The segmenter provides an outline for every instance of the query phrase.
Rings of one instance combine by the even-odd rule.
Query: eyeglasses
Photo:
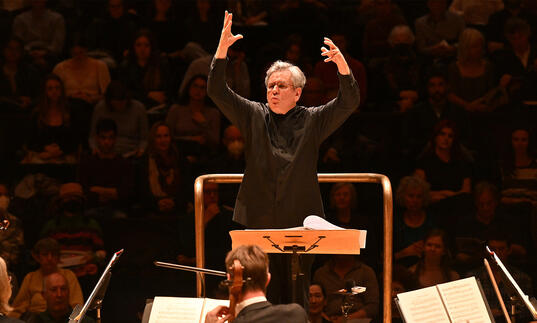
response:
[[[281,82],[278,83],[269,83],[267,87],[267,91],[271,91],[274,90],[274,87],[278,87],[278,89],[283,90],[294,86]]]

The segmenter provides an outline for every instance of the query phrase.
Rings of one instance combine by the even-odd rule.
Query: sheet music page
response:
[[[448,314],[453,322],[476,323],[486,323],[491,322],[491,320],[481,293],[474,276],[468,278],[462,279],[442,284],[437,285],[438,289],[446,307]]]
[[[229,307],[229,300],[216,299],[206,298],[201,317],[201,323],[205,323],[205,320],[206,314],[218,306],[221,305],[228,307]]]
[[[435,286],[398,294],[397,296],[401,310],[407,323],[451,323],[448,317],[439,294]]]
[[[200,298],[165,297],[155,297],[149,320],[149,323],[191,323],[200,322],[201,312],[202,312],[204,299]]]

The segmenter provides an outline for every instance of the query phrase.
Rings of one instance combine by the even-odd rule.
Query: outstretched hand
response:
[[[232,19],[232,13],[229,13],[226,9],[224,18],[224,22],[218,47],[215,56],[217,58],[226,58],[228,48],[234,43],[238,40],[244,37],[240,34],[234,35],[231,33]]]
[[[321,55],[326,57],[323,62],[328,62],[333,61],[337,65],[339,73],[343,75],[347,75],[351,73],[348,65],[343,55],[337,46],[333,42],[330,38],[324,37],[324,44],[330,48],[328,50],[325,46],[321,47]]]

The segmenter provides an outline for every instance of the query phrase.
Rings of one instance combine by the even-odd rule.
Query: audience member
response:
[[[523,0],[503,0],[504,4],[504,9],[493,13],[489,18],[485,34],[487,41],[487,47],[489,52],[492,53],[498,50],[504,49],[508,45],[505,31],[506,23],[513,18],[517,18],[524,21],[529,24],[535,25],[535,16],[523,8]]]
[[[486,244],[498,257],[507,269],[513,278],[517,283],[525,295],[531,294],[532,288],[532,280],[528,275],[509,263],[509,256],[511,252],[511,241],[501,230],[493,230],[487,234]],[[507,308],[516,307],[516,311],[515,322],[528,322],[530,319],[529,313],[519,300],[512,304],[510,296],[518,296],[505,277],[501,269],[493,262],[489,261],[492,271],[502,298]],[[482,289],[491,311],[496,321],[503,322],[503,314],[497,296],[490,279],[487,269],[482,264],[477,268],[466,275],[469,277],[473,276],[480,281]]]
[[[26,322],[29,323],[42,323],[55,322],[68,323],[70,320],[70,316],[72,312],[72,308],[69,303],[70,291],[68,282],[65,276],[58,272],[54,272],[44,277],[42,281],[43,287],[42,295],[46,302],[46,310],[40,313],[36,313],[30,316]],[[86,315],[80,322],[83,323],[94,323],[93,319]]]
[[[56,239],[61,244],[60,262],[60,266],[71,269],[77,276],[81,285],[84,295],[88,296],[98,279],[98,265],[103,265],[105,254],[102,230],[96,220],[84,214],[85,210],[84,204],[85,202],[82,186],[77,183],[67,183],[61,185],[58,199],[53,201],[51,206],[54,217],[45,224],[41,231],[41,237],[48,237]]]
[[[201,74],[192,78],[186,87],[187,90],[181,99],[179,104],[174,104],[171,108],[166,118],[166,122],[172,131],[173,139],[191,162],[198,162],[207,157],[207,155],[213,153],[220,140],[220,122],[221,116],[217,109],[210,107],[208,103],[209,99],[207,95],[207,78]]]
[[[168,104],[171,100],[171,77],[170,68],[167,59],[160,55],[154,36],[149,30],[142,29],[135,36],[131,47],[125,60],[121,63],[120,78],[131,92],[134,98],[143,103],[148,109],[156,106]]]
[[[164,123],[160,121],[154,124],[151,129],[149,135],[149,144],[147,158],[147,162],[144,168],[144,181],[148,191],[146,195],[149,199],[152,210],[156,210],[159,214],[178,215],[184,215],[187,209],[187,204],[192,201],[192,180],[188,164],[183,155],[177,150],[176,146],[172,144],[170,128]]]
[[[496,78],[491,63],[484,58],[485,42],[483,35],[476,29],[469,28],[464,30],[460,36],[458,50],[457,61],[449,65],[449,72],[448,76],[450,88],[449,100],[453,103],[458,105],[469,111],[489,111],[494,109],[499,105],[497,98],[503,97],[495,92],[505,88],[505,84],[496,89]]]
[[[270,281],[271,277],[269,270],[269,258],[257,245],[244,245],[234,249],[227,254],[225,263],[228,279],[233,280],[235,271],[233,269],[237,262],[243,267],[242,276],[248,278],[238,294],[234,322],[238,323],[255,322],[275,322],[286,321],[300,323],[304,323],[308,322],[308,316],[302,307],[298,304],[274,305],[267,301],[266,296],[266,289]],[[218,306],[205,315],[205,323],[218,323],[226,321],[229,317],[229,307]]]
[[[449,86],[445,74],[439,71],[433,71],[427,76],[426,80],[427,98],[413,108],[408,110],[403,121],[403,145],[408,151],[409,156],[416,156],[425,148],[428,138],[431,138],[435,125],[442,120],[450,120],[457,125],[460,135],[461,142],[468,146],[470,138],[470,128],[466,111],[460,107],[448,101]]]
[[[116,217],[121,213],[125,212],[129,203],[129,199],[133,197],[134,188],[133,173],[130,163],[117,154],[114,150],[117,136],[117,126],[114,120],[110,119],[99,119],[96,125],[96,149],[95,153],[81,158],[79,169],[79,180],[88,198],[87,205],[88,208],[97,208],[104,213],[114,213]]]
[[[328,317],[324,311],[324,309],[327,304],[327,300],[326,293],[322,285],[316,283],[312,283],[309,287],[309,296],[308,298],[309,302],[308,313],[309,323],[328,323],[330,322]]]
[[[40,66],[46,66],[50,62],[54,60],[50,56],[55,58],[60,56],[64,50],[65,32],[65,25],[64,18],[58,13],[46,8],[47,0],[31,0],[31,9],[20,14],[14,19],[12,29],[13,34],[24,42],[25,48],[36,63]]]
[[[451,253],[449,247],[448,238],[446,232],[438,229],[434,229],[429,232],[423,240],[423,249],[421,257],[417,264],[410,268],[410,269],[415,275],[417,283],[420,288],[428,287],[447,282],[459,279],[459,274],[451,269]]]
[[[7,265],[11,270],[20,263],[24,245],[24,237],[22,223],[18,218],[9,212],[9,206],[11,198],[11,195],[6,184],[0,182],[0,219],[9,221],[9,226],[0,233],[0,257],[5,260]]]
[[[8,323],[20,323],[24,322],[14,318],[6,317],[13,308],[9,305],[9,301],[12,294],[11,278],[8,274],[7,268],[4,260],[0,256],[0,321]]]
[[[41,96],[34,111],[33,118],[33,125],[30,130],[31,134],[26,147],[28,151],[22,163],[73,163],[77,160],[75,155],[79,142],[72,124],[71,112],[66,99],[63,83],[60,78],[52,73],[45,78],[43,91]]]
[[[331,33],[329,37],[340,50],[348,64],[354,76],[358,83],[360,91],[360,106],[363,107],[366,101],[367,93],[367,82],[366,69],[362,63],[350,55],[347,49],[347,40],[344,34],[336,31]],[[338,80],[337,65],[333,64],[327,64],[320,60],[315,66],[314,74],[324,83],[326,96],[330,98],[336,97],[338,92],[339,86]]]
[[[372,319],[378,315],[379,307],[379,289],[377,279],[375,273],[372,268],[363,263],[354,256],[350,255],[333,255],[330,260],[315,272],[313,281],[317,282],[325,289],[327,296],[326,314],[330,317],[331,321],[336,320],[342,316],[342,312],[343,296],[335,293],[341,289],[345,289],[349,282],[353,285],[366,287],[366,292],[352,296],[351,302],[353,306],[348,315],[348,319],[368,318]]]
[[[138,27],[132,15],[126,11],[124,0],[108,0],[106,3],[106,12],[105,16],[101,18],[97,17],[87,26],[88,44],[88,48],[93,51],[96,50],[108,52],[114,58],[116,65],[120,64],[132,43],[134,35]]]
[[[396,262],[408,267],[416,263],[421,256],[424,248],[423,240],[428,232],[436,226],[434,220],[427,213],[426,208],[431,198],[429,193],[430,185],[418,176],[405,176],[400,182],[396,192],[396,201],[399,206],[398,210],[401,216],[397,215],[394,221],[394,257]]]
[[[46,301],[43,296],[43,281],[44,277],[56,272],[61,274],[66,279],[71,292],[68,298],[68,303],[73,307],[84,302],[80,286],[76,276],[71,270],[58,267],[60,259],[60,245],[55,239],[49,238],[45,238],[38,241],[35,245],[32,251],[32,257],[39,265],[39,269],[27,274],[24,279],[18,293],[13,302],[13,310],[8,315],[12,317],[27,317],[32,313],[39,313],[46,310]]]
[[[451,4],[449,10],[463,17],[467,25],[476,28],[483,30],[486,25],[487,25],[489,17],[494,13],[503,9],[504,8],[504,4],[502,0],[454,0]]]
[[[427,6],[429,10],[428,14],[419,18],[415,21],[416,39],[417,47],[420,53],[425,55],[435,60],[440,59],[450,58],[455,56],[457,49],[457,43],[461,34],[465,28],[465,23],[462,17],[447,10],[447,0],[427,0]]]
[[[73,42],[70,47],[71,58],[61,62],[55,66],[53,72],[61,78],[64,84],[65,90],[67,97],[78,100],[81,100],[86,103],[92,105],[102,99],[105,91],[110,82],[110,76],[107,65],[102,61],[92,58],[87,55],[87,45],[83,35],[77,32],[74,36]]]
[[[148,124],[146,112],[142,103],[131,98],[124,84],[119,81],[112,81],[108,87],[105,94],[105,99],[99,102],[95,107],[91,120],[91,132],[89,140],[90,149],[95,152],[97,151],[96,132],[96,125],[98,120],[107,118],[115,121],[117,126],[117,139],[114,151],[124,157],[138,157],[142,156],[147,147]]]
[[[7,104],[16,110],[23,109],[27,109],[32,103],[36,96],[36,91],[39,75],[37,71],[29,64],[24,60],[24,44],[18,39],[12,36],[5,44],[3,48],[2,57],[0,63],[2,70],[0,74],[0,103]]]

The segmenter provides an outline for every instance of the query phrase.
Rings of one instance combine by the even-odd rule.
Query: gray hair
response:
[[[431,199],[430,194],[430,184],[428,183],[420,177],[416,176],[407,176],[402,178],[397,189],[396,194],[396,201],[400,206],[404,206],[405,197],[410,189],[418,189],[422,190],[423,194],[423,205],[426,206],[429,204]]]
[[[412,31],[409,27],[408,25],[400,24],[402,25],[397,25],[393,27],[388,38],[388,42],[392,47],[398,44],[399,43],[395,43],[396,36],[402,35],[406,36],[406,41],[402,43],[409,44],[413,44],[415,40],[415,37]]]
[[[293,83],[293,87],[298,88],[304,88],[306,82],[306,78],[303,72],[296,66],[290,63],[279,60],[272,64],[269,68],[266,73],[265,82],[265,86],[268,87],[268,81],[271,75],[276,72],[284,71],[288,70],[291,74],[291,79]]]
[[[484,49],[485,42],[484,35],[476,29],[470,28],[466,28],[461,34],[459,38],[457,59],[464,64],[468,58],[468,52],[470,47],[477,42],[480,42]]]

